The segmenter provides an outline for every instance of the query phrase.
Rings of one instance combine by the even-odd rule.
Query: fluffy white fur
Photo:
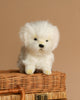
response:
[[[44,73],[48,75],[51,74],[52,65],[54,61],[54,56],[52,52],[57,46],[59,41],[59,32],[57,27],[55,26],[54,26],[47,21],[38,21],[34,22],[27,23],[21,28],[20,33],[20,37],[24,44],[24,47],[23,45],[21,51],[18,62],[18,67],[19,67],[21,72],[22,72],[26,71],[24,72],[28,74],[33,74],[36,68],[37,69],[41,69]],[[39,47],[39,43],[40,44],[44,45],[44,47],[43,48]],[[25,65],[25,67],[22,66]]]

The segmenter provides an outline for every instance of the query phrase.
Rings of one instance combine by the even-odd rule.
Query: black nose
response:
[[[42,48],[45,46],[43,44],[39,44],[39,47]]]

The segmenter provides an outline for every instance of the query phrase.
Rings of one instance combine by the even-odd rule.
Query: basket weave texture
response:
[[[0,73],[0,90],[13,89],[17,88],[17,85],[19,85],[19,86],[24,88],[26,94],[27,93],[39,93],[43,92],[41,93],[48,92],[56,92],[54,91],[58,92],[67,90],[66,89],[65,82],[65,73],[58,72],[56,71],[51,73],[53,74],[49,75],[46,75],[42,73],[37,73],[30,75],[25,74],[17,72],[13,72],[7,71],[6,72],[2,73],[4,72]]]

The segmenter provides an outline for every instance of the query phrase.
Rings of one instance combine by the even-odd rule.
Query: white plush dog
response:
[[[26,71],[24,72],[28,74],[33,74],[36,69],[41,69],[43,72],[44,73],[48,75],[52,74],[51,73],[52,65],[54,60],[54,56],[52,52],[57,46],[59,41],[59,32],[57,27],[55,26],[54,26],[47,21],[38,21],[34,22],[27,23],[21,28],[20,33],[20,37],[24,44],[24,46],[22,47],[18,62],[18,67],[19,67],[21,72],[22,72]],[[25,67],[22,66],[25,65]]]

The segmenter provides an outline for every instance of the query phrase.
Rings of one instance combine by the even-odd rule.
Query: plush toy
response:
[[[52,74],[51,73],[52,67],[52,65],[54,61],[54,56],[52,52],[57,46],[59,41],[59,32],[57,27],[51,24],[47,21],[38,21],[34,22],[27,23],[21,28],[20,33],[20,38],[23,42],[24,45],[22,47],[21,52],[19,56],[18,63],[18,67],[20,68],[20,72],[24,72],[24,70],[26,74],[32,74],[34,73],[36,69],[41,69],[43,72],[44,73],[48,75]]]

